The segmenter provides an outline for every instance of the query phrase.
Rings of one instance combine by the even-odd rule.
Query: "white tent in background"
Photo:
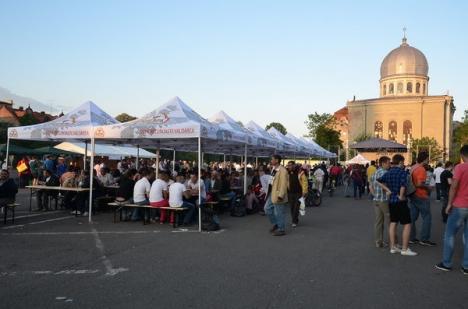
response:
[[[282,150],[283,148],[282,143],[280,143],[276,140],[272,138],[272,137],[269,133],[256,123],[253,121],[251,121],[246,124],[246,128],[250,131],[255,135],[257,136],[257,145],[267,148]]]
[[[365,157],[360,154],[357,155],[351,159],[347,161],[346,160],[346,164],[360,164],[364,165],[370,163],[370,161],[365,158]]]
[[[231,136],[231,140],[237,142],[242,143],[246,143],[252,146],[253,141],[252,134],[245,129],[240,125],[232,118],[227,114],[223,111],[220,111],[208,118],[209,121],[218,125],[222,129],[227,131]]]
[[[150,152],[143,149],[139,150],[133,146],[115,146],[107,144],[95,144],[95,150],[94,155],[97,156],[122,157],[131,157],[150,158],[154,158],[157,156],[155,154]],[[91,156],[92,154],[91,150],[86,150],[86,146],[85,143],[75,142],[64,142],[53,147],[55,148],[84,155],[86,151],[87,152],[87,156]]]
[[[48,122],[35,125],[8,128],[7,149],[6,155],[8,167],[8,157],[9,143],[11,139],[22,140],[49,141],[62,141],[66,140],[91,141],[92,147],[91,153],[94,153],[94,132],[96,127],[111,124],[118,124],[119,122],[101,109],[91,101],[87,101],[63,116]],[[92,195],[92,190],[90,190],[89,205],[89,221],[91,221]],[[93,187],[93,179],[91,176],[90,187]],[[93,156],[90,161],[93,162]]]
[[[320,157],[327,158],[333,158],[337,155],[326,150],[319,145],[313,140],[309,138],[301,137],[301,139],[302,139],[313,146],[316,149],[317,153],[316,155]]]
[[[292,134],[288,132],[286,135],[286,137],[295,142],[299,149],[299,151],[298,155],[307,156],[309,156],[313,154],[313,152],[312,147],[311,147],[303,141]]]
[[[287,154],[294,154],[299,151],[298,150],[296,144],[280,132],[276,129],[276,128],[272,127],[266,131],[275,139],[279,141],[283,144],[283,152]]]

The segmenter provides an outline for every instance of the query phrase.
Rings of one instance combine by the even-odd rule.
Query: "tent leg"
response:
[[[8,172],[9,151],[9,148],[10,140],[8,136],[7,139],[6,153],[5,162],[5,168]]]
[[[255,160],[256,164],[255,162],[256,168],[257,170],[258,168],[258,157],[256,157],[256,162]]]
[[[136,164],[135,164],[137,171],[139,167],[139,152],[140,148],[138,144],[137,146],[137,151]]]
[[[201,137],[198,137],[198,179],[199,195],[198,199],[199,203],[198,214],[199,228],[199,232],[201,232],[201,180],[201,159],[202,161],[201,154]]]
[[[83,170],[85,171],[87,170],[86,163],[87,156],[88,150],[88,143],[89,142],[85,141],[85,150],[83,158]]]
[[[244,155],[244,196],[247,192],[247,144],[245,144]]]
[[[160,154],[160,150],[161,149],[157,148],[156,157],[156,179],[160,178],[159,177],[159,169],[160,159],[159,161]]]
[[[95,141],[94,137],[92,137],[91,142],[91,149],[90,168],[90,172],[89,170],[90,176],[90,185],[89,190],[90,188],[89,195],[89,210],[88,214],[89,218],[88,219],[90,224],[92,221],[92,215],[93,195],[93,190],[94,170],[94,163],[95,145]]]
[[[224,159],[223,164],[223,168],[226,168],[226,154],[223,154],[223,161]]]
[[[175,173],[175,169],[176,155],[176,151],[174,148],[173,152],[173,156],[172,169],[174,175]]]

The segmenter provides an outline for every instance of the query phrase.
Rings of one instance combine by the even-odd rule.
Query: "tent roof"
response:
[[[370,138],[370,139],[356,143],[350,146],[350,148],[357,149],[407,149],[407,146],[390,140],[387,140],[379,138]]]
[[[192,109],[178,97],[175,97],[160,107],[138,119],[129,122],[113,125],[109,125],[97,128],[95,137],[98,139],[108,139],[137,142],[138,141],[142,144],[155,145],[154,139],[160,141],[181,139],[202,137],[203,138],[225,140],[230,138],[221,131],[217,125],[211,123],[202,117]],[[179,145],[186,145],[188,141],[181,141]],[[170,142],[171,146],[174,143]]]
[[[48,122],[34,125],[8,128],[8,135],[10,139],[31,140],[43,140],[86,139],[90,139],[93,134],[93,127],[117,123],[119,122],[101,109],[94,103],[90,101],[87,101],[63,116]]]
[[[231,134],[232,140],[245,143],[245,142],[249,142],[249,144],[253,144],[253,135],[248,131],[237,123],[236,121],[223,111],[219,111],[219,112],[215,114],[208,118],[209,121],[218,125],[221,129],[226,130]],[[248,137],[250,137],[250,143],[248,138]]]
[[[268,148],[278,148],[278,141],[272,138],[272,137],[269,133],[256,123],[253,121],[249,121],[246,125],[247,130],[248,130],[258,137],[257,138],[258,143]]]
[[[365,157],[360,154],[357,155],[351,159],[345,162],[348,164],[366,164],[371,162],[365,158]]]

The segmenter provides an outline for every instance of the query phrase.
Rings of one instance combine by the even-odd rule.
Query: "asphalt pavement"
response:
[[[308,209],[297,228],[291,228],[289,213],[287,235],[283,237],[272,237],[268,231],[270,227],[267,218],[257,214],[239,218],[223,215],[221,219],[222,231],[198,233],[195,227],[187,229],[174,229],[169,225],[152,224],[143,226],[141,222],[126,222],[112,223],[112,213],[101,213],[94,216],[92,225],[83,217],[77,218],[62,210],[43,213],[29,213],[29,191],[22,190],[17,197],[21,205],[14,224],[0,225],[0,308],[466,308],[468,299],[468,278],[459,271],[462,252],[460,236],[457,240],[453,271],[447,273],[436,270],[433,265],[441,260],[443,225],[440,218],[440,203],[431,200],[433,215],[432,239],[437,243],[436,247],[411,246],[419,255],[415,257],[391,255],[388,250],[375,248],[373,238],[373,207],[370,201],[345,198],[339,189],[333,197],[325,197],[320,207]]]

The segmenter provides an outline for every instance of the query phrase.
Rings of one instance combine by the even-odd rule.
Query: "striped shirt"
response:
[[[379,168],[371,177],[371,183],[374,190],[374,192],[373,196],[374,196],[373,200],[376,201],[382,202],[387,201],[387,196],[386,194],[377,182],[376,179],[378,179],[384,175],[384,174],[388,171],[382,168]]]

